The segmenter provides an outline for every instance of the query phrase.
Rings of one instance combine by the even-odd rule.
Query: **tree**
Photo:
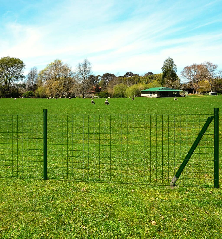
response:
[[[37,84],[38,72],[36,67],[35,67],[31,68],[31,69],[27,76],[26,87],[27,90],[30,91],[35,91],[37,88]]]
[[[198,84],[201,79],[201,69],[200,65],[194,64],[193,65],[184,67],[183,72],[182,70],[181,74],[184,78],[188,79],[188,81],[191,85],[193,89],[193,93],[197,92],[199,86]]]
[[[148,72],[143,75],[146,77],[154,74],[153,73],[153,72]]]
[[[38,85],[41,89],[41,92],[44,92],[42,89],[44,86],[46,95],[48,96],[55,97],[66,97],[73,93],[73,87],[76,83],[74,77],[74,73],[68,65],[63,63],[61,60],[55,60],[55,61],[51,63],[44,69],[38,74]]]
[[[218,92],[222,93],[222,77],[218,77],[216,81],[215,87],[215,91]]]
[[[142,77],[140,78],[140,82],[144,84],[148,84],[154,82],[152,81],[158,82],[158,86],[161,86],[162,82],[162,76],[163,74],[161,73],[159,74],[146,74]]]
[[[102,91],[107,90],[108,85],[113,81],[116,80],[116,76],[114,74],[108,73],[104,73],[106,74],[103,74],[101,78],[100,83],[99,83],[102,89]]]
[[[23,70],[25,67],[25,63],[24,65],[23,61],[18,58],[12,58],[8,56],[9,57],[4,57],[0,59],[0,84],[3,86],[1,87],[3,92],[2,95],[7,96],[9,96],[10,92],[9,91],[12,84],[18,81],[24,79]]]
[[[220,74],[216,71],[218,66],[209,62],[204,62],[206,63],[196,64],[192,64],[194,65],[184,67],[183,72],[182,70],[181,74],[184,78],[188,79],[188,82],[192,85],[193,89],[193,93],[198,91],[201,85],[202,88],[203,83],[202,85],[201,81],[207,81],[210,86],[210,89],[211,91],[215,89],[216,84],[216,80],[217,80]]]
[[[99,87],[99,76],[89,75],[87,83],[87,90],[88,88],[87,92],[91,94],[91,93],[96,94],[94,93],[99,93],[101,89],[101,87]]]
[[[141,96],[141,90],[143,90],[147,88],[147,85],[143,84],[139,83],[141,84],[135,84],[131,86],[126,89],[126,96],[129,97],[134,98],[132,97],[137,97]]]
[[[126,96],[126,92],[127,86],[125,84],[121,83],[119,84],[114,86],[113,93],[113,97],[119,98],[124,97]]]
[[[211,86],[209,82],[207,80],[203,80],[199,82],[198,91],[200,93],[205,93],[210,91],[211,90]]]
[[[90,85],[88,80],[91,73],[91,63],[86,59],[82,62],[84,63],[79,63],[77,67],[77,77],[81,85],[81,90],[83,98],[85,97],[85,94],[88,89],[89,91],[90,86],[88,85]]]
[[[177,72],[177,67],[172,58],[171,59],[170,57],[166,59],[163,64],[162,71],[163,75],[162,76],[162,85],[165,85],[166,87],[170,87],[174,88],[176,84],[175,85],[176,80],[178,83],[179,79],[176,72]]]
[[[126,72],[124,76],[125,77],[131,77],[135,75],[133,72]]]
[[[205,73],[204,71],[205,76],[205,80],[210,84],[210,89],[211,91],[215,91],[216,84],[216,80],[220,77],[220,72],[217,71],[218,66],[217,65],[210,62],[205,62],[202,64],[205,68]]]

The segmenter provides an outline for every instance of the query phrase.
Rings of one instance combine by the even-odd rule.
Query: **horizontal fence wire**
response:
[[[209,115],[167,115],[133,114],[92,115],[80,114],[58,115],[48,114],[47,139],[48,179],[69,179],[79,181],[92,181],[160,185],[169,185],[172,179],[206,121]],[[0,177],[39,178],[43,178],[43,120],[42,115],[18,115],[14,116],[2,115],[0,119]],[[214,135],[213,124],[211,124],[195,151],[180,178],[177,184],[194,186],[201,185],[213,185],[214,166],[213,143]]]
[[[23,178],[42,178],[43,162],[43,157],[42,159],[43,151],[42,142],[43,138],[42,131],[42,119],[41,115],[15,115],[10,116],[0,116],[0,178],[14,177]]]

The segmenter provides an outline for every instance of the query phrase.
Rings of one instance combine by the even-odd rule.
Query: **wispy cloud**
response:
[[[155,74],[161,72],[163,61],[169,56],[173,58],[180,72],[187,65],[208,60],[222,66],[221,54],[222,54],[221,26],[217,23],[221,23],[222,15],[218,9],[222,4],[221,0],[214,1],[209,5],[207,0],[189,1],[182,0],[178,1],[167,0],[163,1],[134,0],[122,1],[112,0],[105,2],[101,0],[94,0],[70,1],[72,0],[56,1],[50,0],[46,1],[39,1],[34,4],[27,1],[15,15],[15,10],[5,7],[3,12],[0,11],[3,20],[0,24],[0,29],[3,33],[0,37],[0,57],[8,55],[21,58],[25,62],[28,71],[31,67],[36,66],[40,69],[56,59],[61,59],[74,67],[85,58],[91,61],[95,74],[101,74],[107,72],[123,74],[127,71],[131,71],[142,74],[152,70]],[[8,17],[8,12],[12,13],[12,17]]]

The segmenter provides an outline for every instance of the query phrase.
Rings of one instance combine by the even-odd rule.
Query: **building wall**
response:
[[[159,92],[148,92],[150,93],[142,94],[141,92],[141,97],[155,98],[158,98],[159,96]]]
[[[141,93],[142,98],[143,97],[153,98],[166,97],[174,97],[179,96],[179,93],[175,92],[177,93],[175,93],[171,91],[167,92],[169,91],[164,92],[164,91],[160,92],[153,92],[145,93],[147,94]]]

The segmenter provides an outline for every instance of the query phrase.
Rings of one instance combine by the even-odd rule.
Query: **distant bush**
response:
[[[107,91],[103,91],[96,94],[96,95],[100,97],[98,98],[107,98],[109,95]]]
[[[113,89],[114,92],[113,95],[114,98],[122,98],[126,97],[126,92],[127,86],[125,84],[121,83],[116,85],[115,85]]]
[[[29,98],[35,96],[34,92],[32,91],[28,91],[24,93],[21,95],[25,98]]]
[[[137,97],[141,96],[141,90],[146,89],[147,87],[147,85],[145,84],[136,84],[134,85],[133,85],[127,88],[126,91],[126,96],[129,97]]]

